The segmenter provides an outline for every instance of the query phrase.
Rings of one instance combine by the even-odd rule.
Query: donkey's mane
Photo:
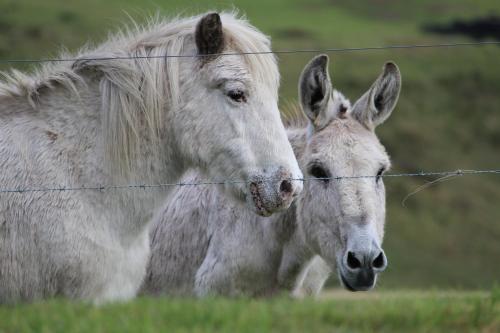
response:
[[[298,101],[289,101],[284,101],[284,105],[281,111],[282,119],[284,126],[288,129],[304,129],[309,126],[310,122],[305,115]],[[338,104],[347,107],[348,111],[345,117],[351,117],[350,112],[351,104],[349,100],[341,93],[338,90],[334,89],[332,93],[333,93],[334,99],[339,101]]]
[[[284,126],[288,129],[300,129],[304,128],[308,126],[309,121],[305,115],[298,101],[291,101],[289,100],[284,102],[284,106],[281,110],[282,119]]]
[[[163,20],[157,16],[142,27],[134,23],[131,28],[124,28],[117,33],[111,34],[105,42],[94,48],[85,47],[73,55],[66,53],[60,54],[61,58],[80,59],[75,61],[47,63],[37,68],[33,74],[29,75],[16,70],[0,73],[4,78],[4,82],[0,82],[0,97],[25,97],[35,109],[37,97],[43,92],[42,88],[64,87],[78,95],[76,84],[85,82],[83,73],[90,71],[99,75],[103,109],[102,122],[110,160],[118,163],[120,170],[130,169],[130,163],[139,151],[138,138],[141,121],[146,123],[150,143],[158,139],[160,131],[164,125],[162,120],[166,105],[173,109],[177,106],[181,98],[179,91],[180,62],[186,58],[166,58],[165,55],[182,55],[187,42],[194,42],[194,30],[202,15],[192,17]],[[230,39],[235,52],[248,53],[270,51],[270,43],[268,38],[248,23],[246,19],[233,12],[222,12],[220,16],[226,38]],[[244,56],[250,74],[259,84],[263,84],[271,91],[278,91],[279,75],[274,54]],[[111,59],[117,57],[145,57],[152,56],[158,58],[140,59]],[[95,58],[107,58],[107,60],[92,60]]]

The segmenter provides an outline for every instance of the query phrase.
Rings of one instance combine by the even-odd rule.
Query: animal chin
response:
[[[268,211],[265,206],[262,200],[261,196],[259,192],[258,185],[257,185],[253,183],[251,184],[250,185],[250,191],[254,205],[256,212],[258,215],[266,217],[271,215],[271,212]]]
[[[342,274],[343,273],[339,273],[339,275],[341,279],[343,286],[348,290],[352,292],[356,292],[357,290],[355,289],[350,285]]]

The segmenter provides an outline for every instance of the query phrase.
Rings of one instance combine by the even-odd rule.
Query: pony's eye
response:
[[[379,169],[376,176],[376,182],[379,182],[382,177],[384,173],[385,169],[384,167],[383,167]]]
[[[230,90],[227,94],[228,97],[235,102],[239,103],[243,103],[246,102],[246,97],[245,93],[241,90]]]
[[[317,178],[325,182],[326,183],[328,183],[329,179],[329,175],[328,173],[322,166],[318,165],[314,165],[309,169],[309,173],[312,177]]]

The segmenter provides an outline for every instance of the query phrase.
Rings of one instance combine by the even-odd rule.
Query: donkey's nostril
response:
[[[286,196],[292,193],[293,191],[293,187],[291,181],[287,180],[283,180],[280,185],[280,191],[282,195]]]
[[[380,252],[378,256],[372,261],[372,267],[377,269],[381,269],[384,268],[386,260],[385,261],[385,257],[383,253],[384,252]]]
[[[354,253],[350,251],[349,250],[347,257],[347,264],[350,269],[357,269],[361,268],[361,262],[356,258]]]

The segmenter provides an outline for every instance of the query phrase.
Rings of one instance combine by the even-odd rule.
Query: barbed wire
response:
[[[77,191],[83,191],[87,190],[100,191],[128,189],[144,189],[168,187],[179,186],[200,186],[219,185],[243,183],[249,183],[252,181],[236,180],[215,180],[214,181],[186,182],[147,184],[103,185],[72,187],[66,187],[26,188],[9,188],[0,189],[0,193],[16,193],[39,192],[54,192]],[[287,180],[304,182],[311,181],[318,181],[333,180],[338,181],[342,180],[374,178],[419,177],[444,177],[487,174],[500,174],[500,169],[480,170],[463,170],[459,169],[452,171],[424,172],[424,171],[412,173],[400,173],[377,175],[341,176],[326,177],[320,178],[291,178]],[[261,178],[259,182],[276,179],[271,177],[269,178]]]
[[[202,54],[171,55],[149,56],[128,56],[106,57],[95,57],[55,58],[33,59],[0,59],[0,64],[27,63],[63,62],[88,61],[130,60],[143,59],[172,58],[193,58],[219,56],[255,55],[276,54],[318,53],[352,52],[359,51],[375,51],[380,50],[403,49],[434,48],[441,48],[464,47],[473,46],[500,45],[500,41],[481,41],[479,42],[467,42],[447,43],[425,44],[399,45],[388,45],[382,46],[360,47],[332,48],[304,49],[278,50],[273,51],[257,52],[232,52],[224,53]]]

